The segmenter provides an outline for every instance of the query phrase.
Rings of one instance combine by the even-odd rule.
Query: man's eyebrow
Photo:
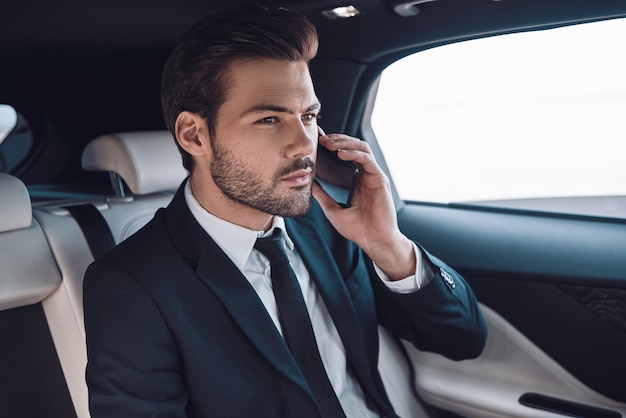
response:
[[[241,113],[241,117],[251,114],[256,113],[269,111],[272,112],[294,114],[295,112],[288,108],[281,106],[270,104],[264,104],[260,104],[254,105]],[[303,113],[309,112],[315,110],[321,109],[321,105],[318,101],[305,109]]]

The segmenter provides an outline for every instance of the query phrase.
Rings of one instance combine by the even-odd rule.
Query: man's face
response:
[[[311,192],[318,136],[317,121],[319,106],[306,63],[263,59],[235,62],[230,68],[229,77],[230,81],[225,103],[220,107],[215,126],[215,134],[211,141],[212,156],[209,169],[215,183],[224,195],[233,202],[256,209],[265,213],[287,217],[304,215],[310,208],[312,196]]]

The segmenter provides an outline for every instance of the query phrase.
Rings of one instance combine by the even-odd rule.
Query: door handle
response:
[[[520,404],[528,407],[542,410],[566,416],[584,418],[622,418],[622,414],[616,411],[557,398],[552,397],[536,393],[524,393],[519,400]]]

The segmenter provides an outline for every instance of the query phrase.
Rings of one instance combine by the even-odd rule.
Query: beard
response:
[[[279,193],[277,189],[281,177],[302,169],[314,168],[315,164],[309,157],[296,160],[291,166],[280,169],[275,173],[270,181],[264,181],[259,173],[255,172],[253,167],[247,166],[239,162],[234,158],[232,153],[222,148],[213,140],[211,144],[213,156],[210,166],[210,171],[215,183],[224,195],[232,201],[272,215],[284,217],[295,217],[305,215],[310,209],[312,202],[312,184],[294,188]]]

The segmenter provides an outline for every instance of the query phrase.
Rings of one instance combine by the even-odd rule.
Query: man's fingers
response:
[[[361,151],[367,153],[372,153],[368,143],[357,138],[356,138],[341,134],[329,134],[320,138],[320,143],[325,147],[332,151],[337,151],[341,149],[350,150],[356,150]]]
[[[378,172],[378,167],[376,163],[370,147],[366,142],[356,138],[341,134],[329,134],[320,138],[320,146],[323,146],[329,150],[337,152],[338,158],[345,161],[351,161],[363,167],[365,171],[374,174]]]

